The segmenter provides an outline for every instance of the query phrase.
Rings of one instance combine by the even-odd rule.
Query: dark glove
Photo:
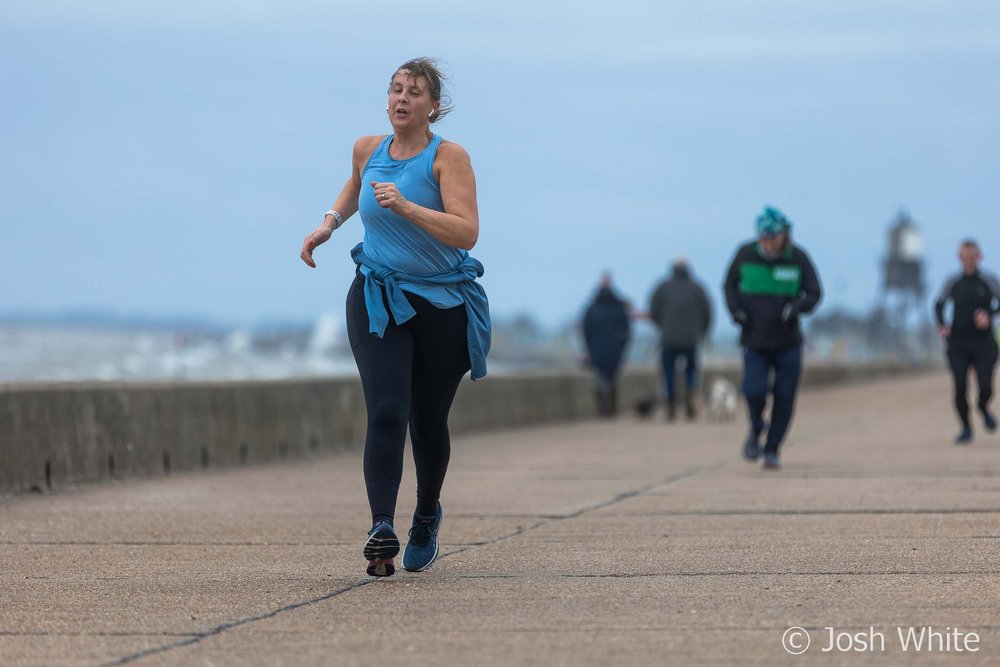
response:
[[[738,310],[732,313],[733,319],[737,324],[741,325],[745,325],[748,321],[748,314],[743,310]]]
[[[799,306],[794,302],[790,302],[785,305],[781,313],[781,321],[784,323],[788,323],[798,316],[800,312]]]

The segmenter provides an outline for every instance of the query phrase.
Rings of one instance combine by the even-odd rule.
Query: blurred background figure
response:
[[[998,345],[994,334],[993,319],[1000,310],[1000,283],[995,275],[979,270],[982,254],[976,241],[966,240],[960,246],[958,256],[962,269],[946,281],[935,304],[935,313],[941,337],[947,341],[947,360],[954,379],[954,404],[963,428],[955,440],[956,444],[969,444],[973,440],[967,396],[968,377],[970,368],[975,372],[979,389],[977,406],[981,413],[986,430],[992,432],[997,430],[997,420],[988,408],[992,395],[993,376],[998,357]],[[945,308],[949,300],[952,304],[950,326],[945,321]]]
[[[662,393],[665,403],[667,421],[675,420],[677,403],[676,384],[676,367],[678,359],[683,359],[685,364],[685,412],[688,419],[694,419],[696,412],[695,395],[699,385],[699,370],[697,350],[699,343],[706,339],[712,323],[712,308],[706,292],[702,285],[692,278],[689,266],[685,259],[679,258],[673,263],[670,277],[657,286],[650,300],[650,318],[660,331],[661,339]]]
[[[741,328],[744,364],[743,390],[749,409],[750,431],[744,443],[743,456],[752,463],[760,457],[760,439],[765,431],[764,468],[771,471],[779,468],[779,449],[791,422],[802,366],[803,339],[798,316],[813,311],[820,301],[821,291],[819,280],[811,260],[804,250],[791,242],[791,223],[779,209],[768,207],[756,219],[757,239],[740,246],[728,270],[724,286],[727,306],[734,320]],[[769,393],[772,397],[771,422],[768,426],[762,417]]]
[[[583,333],[588,355],[588,362],[596,374],[596,398],[598,416],[613,417],[617,412],[617,379],[631,333],[628,303],[614,293],[610,273],[603,273],[596,295],[585,311],[583,322]]]

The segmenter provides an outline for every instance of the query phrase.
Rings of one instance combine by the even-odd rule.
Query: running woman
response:
[[[402,474],[405,436],[409,428],[417,480],[417,501],[402,564],[407,571],[423,571],[437,559],[443,512],[439,499],[450,457],[448,414],[461,379],[470,370],[473,381],[484,376],[491,335],[487,297],[477,280],[484,267],[467,253],[478,241],[479,225],[475,178],[468,153],[460,146],[433,133],[429,127],[450,112],[450,99],[442,93],[442,75],[435,61],[420,57],[402,64],[391,76],[386,110],[392,134],[358,138],[353,151],[352,173],[320,227],[305,238],[300,256],[309,267],[316,267],[311,254],[349,217],[359,210],[365,230],[363,242],[351,251],[358,270],[347,297],[348,337],[359,369],[367,410],[368,426],[364,454],[364,472],[373,525],[363,550],[370,576],[392,576],[400,544],[394,526],[396,502]]]

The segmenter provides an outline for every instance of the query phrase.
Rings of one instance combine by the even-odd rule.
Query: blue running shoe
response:
[[[368,534],[368,538],[363,551],[365,559],[369,561],[366,573],[371,576],[384,577],[393,575],[395,571],[394,558],[399,553],[399,542],[391,521],[385,520],[375,524]]]
[[[972,432],[970,427],[966,426],[955,439],[955,445],[962,445],[971,444],[973,437]]]
[[[989,432],[994,432],[997,430],[998,424],[996,417],[991,413],[987,410],[983,409],[982,413],[985,429]]]
[[[412,572],[418,572],[427,569],[438,557],[439,549],[438,534],[443,518],[443,509],[438,502],[436,516],[430,517],[414,514],[412,526],[409,532],[409,539],[403,555],[403,569]]]
[[[777,453],[766,452],[764,456],[763,469],[768,470],[775,471],[780,469],[780,461]]]
[[[751,429],[744,443],[743,450],[743,455],[744,459],[750,462],[756,462],[760,455],[760,445],[759,443],[760,433],[756,432],[751,427]]]

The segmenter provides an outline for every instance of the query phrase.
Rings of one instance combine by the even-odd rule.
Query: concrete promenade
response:
[[[0,665],[455,665],[810,664],[818,661],[855,664],[1000,664],[1000,435],[978,434],[970,448],[950,444],[956,430],[945,373],[807,391],[802,395],[780,473],[768,473],[738,458],[745,418],[726,424],[641,422],[633,418],[457,436],[445,491],[442,558],[427,572],[376,580],[366,577],[360,548],[369,525],[359,452],[248,468],[188,473],[0,500]],[[408,461],[396,520],[403,538],[412,510],[413,472]],[[781,642],[791,626],[802,626],[813,642],[803,655],[791,656]],[[873,650],[826,653],[830,626],[843,633],[840,646]],[[922,650],[902,650],[898,631],[925,634]],[[802,635],[786,637],[802,647]]]

